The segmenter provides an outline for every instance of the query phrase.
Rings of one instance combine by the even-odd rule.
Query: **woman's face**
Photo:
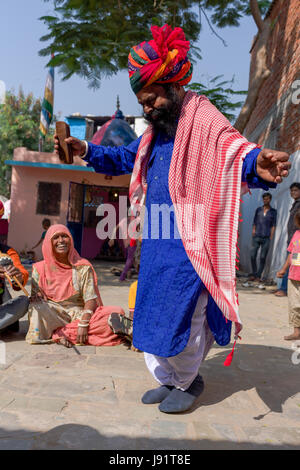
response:
[[[61,233],[56,233],[52,238],[51,240],[54,254],[65,255],[69,253],[71,242],[70,238],[66,233],[60,232]]]

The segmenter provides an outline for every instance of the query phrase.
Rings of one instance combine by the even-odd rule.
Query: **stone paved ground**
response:
[[[283,335],[290,331],[287,322],[287,298],[275,298],[269,290],[247,289],[239,288],[241,313],[245,327],[230,368],[223,367],[223,362],[231,347],[213,347],[201,370],[206,386],[205,390],[194,409],[184,414],[172,415],[160,413],[156,405],[143,405],[140,400],[142,394],[150,387],[156,386],[145,368],[142,353],[133,352],[125,345],[107,348],[83,347],[69,350],[57,345],[31,346],[23,342],[28,323],[25,318],[21,323],[21,331],[0,337],[6,343],[7,361],[0,369],[0,449],[153,449],[300,449],[300,365],[292,364],[292,345],[283,340]],[[101,285],[101,293],[105,304],[118,304],[126,308],[129,283],[118,285],[118,279],[109,273],[108,267],[105,263],[99,270]]]

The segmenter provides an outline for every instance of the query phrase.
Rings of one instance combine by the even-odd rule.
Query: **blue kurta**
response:
[[[144,226],[137,294],[134,316],[133,341],[134,346],[143,351],[164,357],[170,357],[178,354],[186,347],[190,334],[191,319],[201,291],[205,287],[195,270],[186,253],[182,242],[178,235],[174,212],[168,210],[173,204],[170,197],[168,181],[169,171],[174,144],[174,140],[169,138],[163,133],[159,133],[156,138],[148,164],[146,207],[148,211],[148,217],[145,221]],[[110,148],[89,144],[89,149],[85,160],[98,172],[113,175],[120,175],[132,172],[139,143],[141,137],[126,147],[118,147]],[[230,341],[231,322],[225,319],[210,295],[207,310],[207,317],[209,325],[218,344],[225,345]],[[256,159],[260,149],[254,149],[244,159],[242,173],[242,181],[246,181],[251,188],[257,187],[267,189],[276,185],[264,182],[256,174]],[[154,218],[151,214],[151,209],[155,211],[163,203],[165,208],[163,212],[159,214],[159,224],[154,224]],[[170,226],[170,236],[163,231]],[[168,221],[163,224],[163,217]]]

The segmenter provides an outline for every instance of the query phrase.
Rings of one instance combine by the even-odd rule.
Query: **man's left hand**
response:
[[[269,149],[262,149],[257,158],[257,173],[259,177],[268,182],[275,183],[281,183],[284,177],[288,176],[291,165],[289,161],[289,156],[287,153]]]

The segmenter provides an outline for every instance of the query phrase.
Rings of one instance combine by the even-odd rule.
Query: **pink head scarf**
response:
[[[39,274],[39,285],[49,299],[58,302],[65,300],[69,298],[76,293],[73,283],[72,276],[72,267],[83,265],[87,265],[91,267],[93,271],[95,287],[96,293],[98,297],[98,304],[102,305],[100,294],[97,285],[97,276],[90,262],[80,256],[74,247],[73,237],[67,227],[61,224],[57,224],[51,226],[47,231],[43,242],[42,249],[44,260],[33,265]],[[68,235],[71,241],[70,248],[68,255],[68,259],[71,266],[65,265],[59,262],[54,255],[52,244],[52,239],[56,233],[64,233]]]

